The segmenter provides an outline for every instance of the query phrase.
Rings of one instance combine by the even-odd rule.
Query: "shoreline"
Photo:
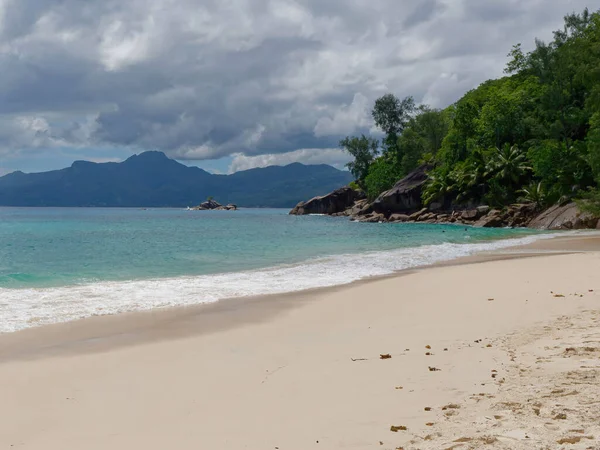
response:
[[[469,255],[424,266],[413,267],[388,274],[368,277],[344,284],[313,288],[289,292],[228,298],[212,302],[135,311],[87,317],[71,321],[48,324],[0,334],[0,363],[13,360],[33,359],[91,352],[102,352],[117,348],[220,332],[240,326],[272,320],[288,311],[314,301],[320,296],[351,291],[357,287],[437,268],[488,263],[497,261],[559,255],[581,252],[600,251],[600,234],[587,233],[583,235],[556,236],[546,239],[539,239],[532,243]]]
[[[441,261],[453,260],[480,252],[510,246],[523,245],[534,240],[554,237],[555,233],[529,233],[525,232],[481,234],[477,232],[463,234],[461,226],[451,227],[456,229],[448,232],[454,236],[447,242],[420,242],[411,244],[399,242],[395,248],[372,250],[350,250],[338,254],[305,256],[299,261],[272,263],[266,267],[233,269],[228,272],[180,275],[174,274],[161,278],[152,278],[100,280],[62,285],[54,285],[25,288],[0,288],[0,294],[3,298],[4,307],[1,312],[0,334],[14,332],[29,328],[69,322],[99,315],[109,315],[210,303],[238,297],[251,297],[263,295],[276,295],[325,287],[346,285],[354,281],[393,274],[403,270],[435,264]]]
[[[486,261],[464,260],[459,264],[435,266],[346,286],[277,297],[261,297],[248,301],[220,302],[211,307],[156,313],[98,318],[8,335],[13,343],[0,339],[4,354],[0,367],[0,447],[50,450],[73,448],[99,449],[230,448],[298,450],[355,448],[417,450],[487,448],[493,450],[543,448],[589,448],[600,433],[597,420],[600,326],[600,237],[576,242],[569,239],[538,247],[497,255],[485,255]]]

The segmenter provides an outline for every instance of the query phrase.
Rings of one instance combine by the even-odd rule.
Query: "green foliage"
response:
[[[358,184],[357,185],[356,181],[352,181],[352,182],[348,184],[349,185],[347,186],[356,191],[360,191],[362,190]]]
[[[339,142],[339,146],[354,157],[354,160],[350,162],[346,165],[350,171],[356,178],[356,182],[361,189],[365,189],[364,183],[369,171],[369,168],[379,153],[379,145],[378,140],[363,135],[360,137],[347,137]]]
[[[403,175],[395,164],[390,164],[386,157],[382,156],[375,160],[371,166],[368,174],[365,180],[365,190],[369,200],[374,200],[380,194],[385,191],[390,189]]]
[[[382,156],[369,151],[368,165],[355,160],[365,191],[373,198],[424,162],[435,166],[423,190],[423,199],[426,204],[436,201],[456,203],[483,202],[500,207],[519,199],[541,206],[564,199],[573,198],[600,183],[600,12],[591,13],[586,9],[580,14],[566,15],[563,28],[555,32],[552,42],[547,43],[537,40],[534,51],[524,53],[520,44],[515,45],[510,52],[504,78],[486,81],[444,110],[437,110],[424,106],[415,107],[412,97],[400,100],[391,93],[376,100],[372,113],[375,123],[386,135],[382,145]],[[592,189],[582,201],[592,206],[599,196]]]
[[[488,81],[463,96],[458,102],[447,109],[450,125],[441,147],[434,159],[437,165],[436,177],[444,173],[448,184],[440,190],[440,179],[431,180],[423,195],[424,200],[431,201],[432,193],[444,190],[447,197],[459,202],[467,200],[484,201],[499,205],[514,201],[518,195],[535,203],[546,203],[573,196],[600,181],[600,13],[583,13],[566,16],[564,28],[556,32],[551,43],[536,41],[536,48],[526,55],[519,44],[515,45],[509,55],[510,59],[505,72],[513,76]]]
[[[600,183],[600,113],[596,112],[592,117],[590,121],[590,129],[586,139],[588,158],[593,177],[597,183]]]
[[[382,130],[386,135],[383,145],[385,153],[392,153],[397,151],[397,141],[398,137],[403,131],[415,109],[414,99],[411,97],[407,97],[401,100],[392,94],[386,94],[376,100],[372,112],[372,116],[376,126]],[[401,156],[396,159],[401,161]]]
[[[593,188],[582,194],[580,199],[577,200],[577,203],[581,210],[589,213],[596,217],[600,217],[600,190],[597,188]]]
[[[510,146],[507,144],[501,149],[497,148],[490,158],[487,165],[487,176],[496,180],[510,190],[510,189],[520,185],[523,179],[531,169],[528,164],[525,154],[516,146]]]
[[[521,48],[521,43],[517,43],[519,44],[514,45],[511,51],[507,56],[511,58],[504,71],[505,73],[510,74],[522,71],[526,66],[527,61],[526,57]]]
[[[424,188],[423,193],[423,201],[425,205],[428,205],[435,201],[443,198],[453,191],[453,182],[450,173],[442,168],[437,168],[429,173],[429,179]]]
[[[530,185],[520,190],[521,196],[520,200],[525,202],[534,204],[538,209],[542,208],[548,204],[548,199],[547,194],[541,182],[536,183],[532,182]]]
[[[448,115],[445,111],[434,109],[422,104],[417,110],[417,114],[410,119],[402,134],[398,139],[397,146],[401,155],[400,163],[401,169],[401,173],[406,174],[418,167],[423,158],[427,155],[430,160],[440,149],[443,140],[447,133],[449,124]]]

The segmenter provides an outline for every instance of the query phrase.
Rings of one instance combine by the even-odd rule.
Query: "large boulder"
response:
[[[422,209],[410,215],[409,218],[411,221],[415,221],[419,220],[420,217],[425,214],[428,213],[428,209],[426,208],[422,208]]]
[[[410,220],[410,218],[408,215],[402,214],[393,214],[389,217],[388,221],[390,222],[397,223],[406,222]]]
[[[319,214],[334,214],[343,212],[352,207],[356,201],[364,198],[364,194],[349,187],[345,186],[327,195],[313,198],[305,202],[301,202],[289,212],[294,215]]]
[[[496,210],[491,210],[488,214],[479,219],[474,225],[476,227],[482,227],[487,228],[504,226],[504,220],[500,211]]]
[[[381,223],[386,221],[386,219],[384,215],[379,213],[372,213],[365,216],[355,218],[355,221],[367,223]]]
[[[411,213],[420,210],[423,206],[421,198],[422,188],[428,178],[427,172],[433,168],[429,165],[422,165],[396,183],[393,188],[383,193],[374,201],[372,205],[375,212],[382,213],[388,216],[394,213],[403,213],[401,214]]]
[[[599,220],[588,214],[580,211],[576,203],[569,203],[562,205],[556,205],[543,212],[531,221],[528,226],[531,228],[553,230],[595,228]]]
[[[468,221],[473,221],[477,219],[481,216],[476,208],[471,210],[466,210],[462,212],[461,217],[463,220]]]

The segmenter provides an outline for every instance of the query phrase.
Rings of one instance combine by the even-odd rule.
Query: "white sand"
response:
[[[248,321],[237,320],[235,326],[220,323],[228,313],[197,314],[188,320],[161,322],[157,327],[186,329],[176,338],[162,338],[158,329],[153,339],[136,339],[136,322],[146,320],[135,314],[120,320],[118,328],[109,320],[90,323],[110,336],[111,330],[127,345],[114,344],[118,339],[106,339],[101,351],[82,351],[94,341],[66,345],[74,326],[64,325],[0,338],[0,424],[0,449],[271,449],[418,449],[475,448],[538,449],[544,448],[595,449],[600,438],[600,253],[583,253],[434,268],[402,276],[323,291],[285,300],[297,306],[266,313],[278,298],[262,299]],[[45,353],[39,341],[63,335],[61,346]],[[391,432],[390,426],[406,426],[406,431]],[[390,353],[391,359],[381,360],[379,355]],[[214,321],[207,333],[204,324]],[[562,438],[574,443],[558,444]],[[121,334],[130,328],[131,336]]]

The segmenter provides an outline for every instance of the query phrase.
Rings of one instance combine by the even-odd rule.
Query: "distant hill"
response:
[[[273,166],[242,171],[229,175],[214,175],[196,167],[189,167],[168,158],[163,152],[145,152],[139,155],[135,155],[120,163],[95,163],[84,161],[76,161],[68,168],[47,172],[27,174],[19,171],[0,177],[0,206],[85,206],[108,207],[183,207],[197,205],[211,195],[222,204],[233,203],[245,207],[292,207],[300,201],[318,195],[323,195],[352,181],[350,173],[338,170],[328,165],[306,165],[295,163],[285,166]]]

